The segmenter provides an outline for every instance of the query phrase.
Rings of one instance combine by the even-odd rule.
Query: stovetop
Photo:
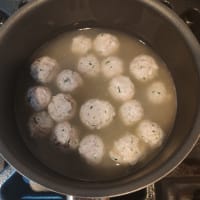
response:
[[[110,199],[117,200],[200,200],[200,139],[199,141],[194,149],[186,159],[169,175],[167,177],[156,183],[147,187],[147,188],[131,194],[124,196],[112,198]],[[0,158],[0,199],[5,200],[33,200],[35,199],[40,200],[45,199],[56,200],[73,199],[69,195],[68,197],[52,192],[36,183],[35,183],[19,174],[10,166],[5,163],[3,159]],[[162,2],[170,8],[180,16],[191,29],[194,34],[200,43],[200,0],[156,0]],[[31,0],[0,0],[0,27],[5,22],[7,18],[11,15],[17,10]]]

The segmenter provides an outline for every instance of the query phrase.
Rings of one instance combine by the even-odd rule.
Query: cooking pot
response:
[[[159,180],[171,172],[188,154],[194,146],[199,136],[200,124],[200,112],[199,108],[200,100],[200,48],[198,42],[185,24],[169,9],[157,1],[151,0],[41,0],[37,0],[26,5],[10,18],[3,26],[0,30],[0,142],[0,151],[6,160],[17,169],[20,173],[41,184],[59,193],[88,197],[116,196],[129,193],[143,188],[152,183]],[[162,150],[151,160],[144,166],[139,169],[134,173],[120,178],[103,181],[82,181],[62,176],[41,163],[28,149],[21,138],[16,124],[16,120],[14,110],[14,104],[17,76],[18,71],[24,66],[35,50],[50,39],[54,37],[58,34],[68,30],[84,28],[95,27],[114,29],[119,30],[132,35],[136,35],[151,46],[155,52],[157,52],[166,63],[172,75],[177,91],[177,101],[178,105],[176,118],[173,129]]]

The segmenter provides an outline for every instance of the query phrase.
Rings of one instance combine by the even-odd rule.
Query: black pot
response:
[[[41,0],[37,0],[29,4],[20,10],[6,22],[0,31],[0,89],[1,93],[0,100],[0,151],[7,161],[16,168],[19,172],[35,181],[40,183],[51,189],[61,193],[79,196],[111,196],[120,195],[138,190],[153,182],[157,181],[165,176],[171,171],[188,155],[198,138],[200,126],[200,114],[199,110],[200,96],[200,48],[196,40],[193,35],[187,27],[173,12],[156,1],[152,0]],[[135,173],[120,179],[101,182],[80,181],[64,177],[51,170],[40,162],[28,150],[18,132],[14,111],[14,98],[17,72],[23,67],[34,51],[44,43],[57,34],[63,31],[85,27],[103,27],[117,29],[138,36],[152,46],[152,47],[162,58],[167,64],[172,75],[177,89],[178,107],[176,119],[174,127],[170,136],[162,151],[151,161]]]

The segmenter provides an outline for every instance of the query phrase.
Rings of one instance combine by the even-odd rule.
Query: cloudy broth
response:
[[[27,104],[25,96],[29,87],[40,85],[33,80],[30,75],[30,66],[26,66],[26,68],[20,75],[18,83],[16,101],[16,116],[21,135],[30,151],[44,164],[55,171],[65,176],[81,180],[106,180],[127,175],[145,164],[158,152],[158,148],[152,149],[144,142],[140,140],[140,146],[144,146],[146,150],[144,158],[135,165],[125,165],[117,163],[110,159],[109,154],[114,142],[124,135],[128,132],[134,135],[137,127],[140,121],[131,126],[126,126],[120,118],[118,112],[119,108],[122,103],[113,99],[108,90],[108,86],[111,79],[106,78],[100,73],[95,78],[88,77],[80,73],[83,80],[83,85],[76,90],[70,93],[77,102],[77,110],[74,118],[68,121],[79,129],[80,140],[85,136],[91,134],[97,134],[103,140],[105,147],[105,154],[100,163],[96,165],[88,164],[80,155],[77,150],[67,151],[63,151],[54,144],[47,138],[34,139],[30,137],[28,126],[28,119],[34,111]],[[143,107],[144,111],[144,115],[142,119],[150,120],[157,123],[162,129],[165,135],[164,140],[166,140],[172,129],[176,114],[177,103],[175,86],[170,73],[164,61],[146,44],[137,38],[117,31],[100,29],[84,29],[64,33],[58,36],[44,45],[36,51],[31,59],[30,64],[35,59],[44,56],[48,56],[55,59],[59,63],[60,71],[64,69],[70,69],[77,72],[77,67],[78,61],[82,55],[72,53],[71,49],[72,39],[79,35],[84,35],[94,40],[99,33],[109,33],[117,37],[120,43],[119,50],[112,54],[123,60],[123,71],[122,75],[129,77],[135,86],[135,94],[133,98],[139,101]],[[87,100],[95,98],[108,101],[114,107],[116,115],[111,123],[107,126],[99,130],[91,130],[82,123],[79,117],[80,108]],[[135,79],[130,73],[129,66],[134,57],[143,54],[153,57],[159,67],[157,76],[151,80],[146,82],[141,82]],[[170,96],[169,100],[160,104],[154,104],[147,99],[147,87],[155,81],[161,81],[165,86],[167,91]],[[55,81],[44,85],[49,87],[53,95],[62,92],[56,87]],[[100,63],[106,56],[99,55],[93,48],[87,52],[96,56]],[[159,148],[161,150],[162,144]]]

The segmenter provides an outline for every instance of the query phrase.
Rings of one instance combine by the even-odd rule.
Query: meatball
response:
[[[147,97],[150,102],[154,104],[160,104],[165,102],[169,100],[170,98],[170,96],[164,84],[160,81],[157,81],[153,83],[147,88]]]
[[[67,70],[64,70],[58,74],[56,82],[57,82],[57,87],[63,92],[71,92],[75,90],[82,85],[83,81],[81,77],[77,72],[71,70],[65,69]]]
[[[77,130],[68,122],[67,121],[63,121],[65,122],[58,123],[55,127],[51,138],[54,143],[60,147],[66,149],[77,149],[79,144],[79,138]]]
[[[120,76],[115,77],[110,81],[108,90],[112,97],[117,100],[123,102],[123,101],[127,101],[133,98],[135,93],[135,87],[132,81],[128,77],[120,75]]]
[[[123,62],[120,58],[112,56],[111,56],[107,58],[102,61],[101,65],[102,75],[103,73],[104,77],[109,78],[113,78],[115,76],[119,75],[123,73]]]
[[[155,148],[161,145],[164,137],[164,133],[160,126],[156,123],[148,120],[143,120],[138,126],[136,132],[139,138],[140,138],[151,147],[154,148]]]
[[[72,42],[71,51],[74,53],[82,55],[80,54],[86,54],[92,47],[92,40],[89,38],[83,35],[78,35],[80,36],[77,36],[72,39]]]
[[[93,46],[94,44],[94,48],[99,55],[104,56],[108,56],[115,53],[119,49],[120,45],[120,43],[117,37],[108,33],[100,33],[102,34],[98,34],[94,41]]]
[[[78,62],[78,66],[77,68],[79,72],[89,77],[95,77],[99,74],[100,70],[100,65],[98,60],[94,55],[90,54],[80,58]]]
[[[123,123],[128,126],[134,125],[136,123],[141,120],[144,114],[144,111],[142,106],[140,102],[136,100],[130,100],[121,105],[119,111],[119,115]]]
[[[28,102],[32,108],[36,111],[40,111],[46,108],[48,105],[51,99],[51,91],[46,87],[40,86],[36,86],[38,87],[33,87],[28,90],[27,94],[27,98]]]
[[[151,80],[157,75],[159,69],[157,64],[153,58],[147,55],[139,55],[132,60],[130,64],[130,72],[133,76],[133,77],[139,81],[144,82]]]
[[[68,120],[74,117],[76,109],[76,103],[74,99],[69,95],[60,93],[55,96],[53,96],[51,101],[48,107],[48,110],[49,114],[52,118],[54,120],[58,122],[65,121],[63,120]]]
[[[81,106],[80,113],[80,118],[83,124],[87,126],[90,130],[96,129],[98,130],[103,128],[107,126],[112,122],[115,115],[115,111],[112,105],[108,102],[103,100],[95,99],[91,99],[89,100]]]
[[[113,147],[109,153],[110,158],[115,162],[119,164],[128,164],[133,165],[137,163],[144,155],[144,150],[139,143],[139,138],[129,133],[126,133],[125,135],[116,141],[114,143]]]
[[[101,162],[104,155],[104,144],[102,140],[99,136],[92,134],[83,138],[80,143],[79,148],[79,152],[82,157],[86,159],[86,161],[90,164],[99,164]]]
[[[53,129],[54,123],[53,121],[47,112],[45,111],[41,111],[43,112],[39,112],[35,113],[30,117],[28,125],[29,126],[30,134],[33,137],[44,137],[48,136],[51,132],[52,127]]]
[[[37,59],[32,63],[31,68],[31,74],[33,78],[37,81],[41,83],[49,83],[55,76],[58,70],[58,64],[56,60],[46,56]]]

